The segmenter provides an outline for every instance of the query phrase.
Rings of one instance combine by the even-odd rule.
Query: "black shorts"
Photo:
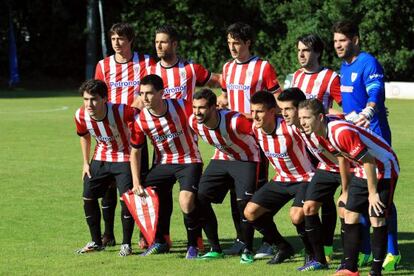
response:
[[[196,163],[194,164],[157,164],[152,167],[143,181],[143,186],[148,187],[148,186],[157,187],[157,189],[168,190],[172,190],[174,184],[178,181],[180,185],[180,191],[188,191],[196,193],[198,189],[199,182],[202,172],[202,163]]]
[[[348,189],[348,198],[345,207],[348,211],[367,214],[369,206],[367,180],[362,178],[359,178],[354,176],[351,180]],[[375,214],[374,210],[371,210],[371,217],[386,217],[391,206],[393,201],[393,196],[397,180],[398,179],[382,179],[378,181],[377,187],[377,191],[379,195],[381,201],[386,207],[382,209],[383,212],[379,215]]]
[[[211,199],[213,203],[222,203],[226,195],[228,190],[234,188],[237,198],[237,199],[250,200],[256,188],[258,168],[258,163],[256,162],[230,161],[226,160],[211,160],[200,180],[199,189],[198,194]]]
[[[311,200],[318,202],[324,202],[329,199],[333,197],[337,189],[341,184],[341,178],[339,173],[332,172],[323,170],[317,169],[311,181],[308,185],[306,191],[305,201]]]
[[[308,182],[296,182],[292,183],[288,182],[278,182],[271,180],[258,190],[253,196],[251,201],[269,210],[273,213],[277,212],[289,201],[293,198],[294,200],[292,206],[299,207],[303,207],[305,197],[306,189]]]
[[[130,167],[130,162],[111,162],[92,160],[90,165],[90,169],[91,179],[86,174],[84,177],[84,182],[83,197],[96,199],[97,198],[103,197],[113,179],[115,179],[118,190],[121,195],[130,189],[132,189],[132,179]]]

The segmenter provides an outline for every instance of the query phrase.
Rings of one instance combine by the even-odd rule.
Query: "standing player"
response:
[[[121,104],[114,104],[107,102],[107,87],[104,82],[97,80],[88,80],[82,84],[79,90],[83,98],[84,106],[77,110],[75,117],[77,132],[80,137],[81,148],[83,159],[83,170],[82,174],[84,182],[83,194],[85,217],[90,230],[92,241],[88,243],[85,247],[78,250],[78,254],[102,250],[106,247],[102,244],[101,236],[100,219],[100,211],[97,199],[105,194],[111,179],[115,179],[120,195],[132,188],[132,181],[129,160],[130,149],[129,148],[129,140],[130,134],[128,125],[133,123],[136,110],[128,106]],[[134,225],[133,219],[124,202],[121,199],[121,218],[123,229],[123,240],[119,254],[121,256],[126,256],[132,254],[131,245],[131,241]],[[94,155],[90,163],[91,136],[95,137],[96,143]]]
[[[324,49],[324,44],[321,38],[315,34],[305,34],[297,39],[297,50],[298,60],[301,66],[293,75],[292,82],[292,87],[297,87],[305,93],[307,99],[312,98],[316,98],[323,103],[325,109],[331,113],[337,113],[339,112],[331,108],[334,100],[339,105],[341,105],[340,80],[338,75],[332,70],[322,66],[321,61]],[[322,209],[322,221],[323,225],[322,230],[324,233],[323,237],[325,253],[328,261],[332,258],[333,252],[333,240],[336,224],[337,216],[335,202],[333,196],[329,201],[326,197]]]
[[[180,58],[177,54],[177,49],[179,41],[177,32],[175,28],[169,25],[162,25],[155,30],[155,46],[158,58],[161,60],[151,67],[150,72],[151,74],[155,74],[161,77],[164,83],[164,99],[184,99],[191,102],[194,91],[196,86],[220,86],[220,76],[210,72],[201,65]]]
[[[137,52],[133,52],[132,47],[134,41],[135,35],[134,31],[131,25],[127,23],[116,23],[110,28],[108,35],[115,55],[108,56],[97,63],[95,73],[95,78],[103,81],[107,84],[108,90],[108,101],[115,104],[124,104],[141,108],[142,107],[137,100],[140,80],[146,73],[147,68],[156,62],[148,55],[138,54]],[[105,229],[103,237],[103,244],[107,246],[115,245],[115,239],[113,230],[115,210],[117,201],[116,186],[112,184],[105,195],[102,199],[102,212],[105,223]],[[142,161],[143,166],[142,173],[148,172],[148,150],[146,144],[143,148]]]
[[[220,84],[219,80],[220,76],[209,71],[200,64],[197,64],[183,59],[178,56],[177,51],[179,40],[178,34],[175,28],[169,25],[162,25],[155,30],[155,47],[159,61],[150,68],[150,73],[158,75],[163,79],[164,87],[164,93],[163,98],[168,99],[183,99],[191,102],[196,86],[202,86],[206,85],[211,86],[219,86]],[[173,201],[169,203],[170,214],[172,214],[173,208]],[[165,234],[171,244],[169,233],[165,233]],[[202,241],[200,233],[200,247]]]
[[[267,264],[278,264],[294,255],[293,248],[278,232],[272,217],[288,202],[294,199],[290,212],[291,221],[296,227],[298,233],[304,243],[306,252],[313,252],[305,233],[304,216],[302,207],[307,184],[312,178],[314,169],[308,156],[299,132],[295,126],[299,125],[297,114],[297,107],[299,102],[306,99],[304,93],[294,93],[290,88],[280,93],[277,103],[281,110],[282,116],[276,116],[276,101],[271,93],[263,91],[255,93],[251,99],[252,107],[252,116],[254,120],[254,133],[257,141],[272,165],[276,172],[274,179],[265,184],[253,195],[252,199],[247,205],[244,213],[246,218],[251,221],[257,230],[265,236],[266,240],[270,240],[280,249]]]
[[[133,179],[133,191],[139,195],[143,195],[143,186],[153,186],[159,198],[159,216],[156,233],[155,242],[141,255],[145,256],[153,254],[165,253],[169,251],[169,247],[165,238],[164,234],[169,232],[170,215],[169,204],[172,200],[172,190],[174,183],[178,180],[180,187],[179,202],[183,213],[185,226],[187,231],[188,247],[186,258],[192,259],[197,257],[197,241],[199,230],[198,216],[195,206],[196,195],[198,184],[202,171],[202,162],[195,135],[188,124],[188,118],[191,114],[192,109],[191,104],[184,100],[162,99],[164,86],[162,79],[158,76],[151,74],[141,79],[140,94],[145,107],[136,119],[133,128],[131,139],[132,148],[131,153],[131,167]],[[145,178],[140,177],[141,164],[140,160],[141,148],[145,140],[145,136],[148,136],[154,146],[155,158],[151,169]]]
[[[229,50],[233,60],[224,64],[222,75],[222,93],[217,100],[220,107],[227,107],[231,110],[244,114],[250,119],[250,99],[255,92],[262,90],[269,91],[276,96],[281,90],[274,67],[268,62],[252,54],[252,50],[255,39],[255,35],[252,27],[242,22],[238,22],[228,26],[226,34]],[[238,241],[241,236],[239,223],[240,219],[238,215],[235,191],[230,192],[233,219],[237,232],[237,238],[233,246],[224,252],[227,254],[239,254],[243,248],[243,244]],[[268,161],[261,151],[261,159],[259,173],[258,188],[266,183],[268,178]],[[257,252],[255,258],[262,258],[268,256],[272,256],[273,251],[266,240],[262,245]]]
[[[201,257],[203,259],[223,258],[223,254],[219,242],[216,216],[210,203],[221,203],[230,187],[236,191],[237,197],[237,204],[241,220],[240,224],[242,235],[241,241],[245,244],[241,257],[240,263],[248,264],[253,262],[253,228],[244,217],[244,208],[254,192],[256,187],[259,156],[259,149],[252,132],[252,123],[240,113],[222,109],[218,111],[216,107],[217,101],[216,96],[210,89],[203,89],[195,93],[193,100],[193,114],[189,119],[190,125],[195,132],[200,135],[203,140],[216,148],[214,155],[202,176],[199,184],[198,199],[203,226],[211,246],[211,251]]]
[[[337,272],[337,275],[358,275],[358,255],[360,239],[360,225],[359,217],[361,213],[368,213],[373,227],[373,237],[372,241],[373,259],[370,275],[381,275],[382,265],[386,254],[387,240],[387,232],[386,217],[390,209],[399,172],[399,166],[397,158],[390,146],[383,138],[369,130],[355,126],[351,123],[341,120],[327,121],[322,104],[316,100],[307,100],[300,104],[299,113],[304,131],[308,134],[314,133],[318,136],[326,139],[325,148],[333,153],[339,154],[356,164],[353,177],[349,183],[343,182],[344,197],[347,198],[345,208],[344,243],[345,267]]]
[[[352,22],[348,21],[339,21],[333,25],[332,29],[334,37],[334,47],[339,58],[343,59],[341,66],[341,92],[343,103],[343,109],[344,113],[350,113],[355,112],[354,121],[358,126],[368,127],[374,132],[384,138],[391,146],[391,131],[388,123],[385,102],[384,74],[381,66],[377,60],[370,54],[360,50],[360,40],[358,26]],[[384,270],[395,270],[401,258],[398,248],[397,227],[397,212],[394,204],[390,210],[388,234],[388,253],[384,265]],[[369,257],[369,232],[365,232],[365,236],[363,240],[368,241],[364,249]]]

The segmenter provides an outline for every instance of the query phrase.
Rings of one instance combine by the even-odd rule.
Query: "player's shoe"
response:
[[[241,241],[238,239],[236,239],[232,246],[229,248],[223,250],[223,253],[226,255],[240,255],[244,249],[245,248],[245,244]]]
[[[194,259],[198,258],[198,248],[194,246],[189,246],[187,251],[186,256],[185,258],[188,259]]]
[[[221,252],[210,251],[205,254],[201,256],[198,257],[199,260],[211,260],[220,259],[224,258],[224,254],[225,253]]]
[[[254,261],[253,253],[249,250],[248,249],[244,249],[241,255],[240,262],[242,264],[252,264]]]
[[[149,246],[146,240],[143,236],[141,236],[138,242],[138,245],[140,249],[147,249]]]
[[[139,256],[148,256],[150,255],[167,253],[169,252],[169,247],[167,243],[154,243],[144,252]]]
[[[77,250],[76,252],[79,254],[89,253],[101,251],[105,249],[105,247],[101,245],[97,245],[95,242],[91,241],[92,242],[88,242],[83,248]]]
[[[341,262],[338,266],[336,270],[337,273],[339,271],[345,269],[345,262],[342,262],[341,260]]]
[[[297,270],[300,271],[312,271],[319,270],[328,269],[328,264],[323,264],[314,260],[312,260],[308,262],[303,266],[298,268]]]
[[[294,251],[292,247],[290,246],[288,247],[283,249],[279,249],[276,253],[272,258],[272,259],[267,262],[267,264],[279,264],[283,262],[287,259],[289,259],[294,256]]]
[[[393,271],[397,270],[397,267],[401,260],[401,254],[395,255],[388,253],[386,256],[384,261],[382,267],[384,271]]]
[[[327,262],[328,263],[332,262],[333,258],[333,246],[324,246],[324,250],[325,258]]]
[[[125,257],[132,254],[132,249],[130,245],[128,244],[121,244],[119,255],[119,256],[124,257]]]
[[[112,234],[112,236],[107,234],[104,234],[102,237],[102,244],[104,247],[108,247],[115,246],[116,244],[115,238]]]
[[[304,257],[304,261],[303,266],[304,266],[308,263],[314,260],[315,259],[313,255],[314,254],[311,254],[305,253]]]
[[[262,259],[266,258],[271,257],[275,254],[275,251],[273,246],[266,242],[263,242],[262,244],[256,252],[255,256],[254,254],[254,259]]]
[[[349,270],[345,269],[341,269],[343,270],[339,270],[335,272],[336,273],[332,275],[334,276],[360,276],[359,271],[353,272]]]
[[[368,274],[368,276],[382,276],[382,273],[377,273],[373,271],[370,271]]]
[[[365,254],[361,252],[359,252],[358,259],[358,267],[362,267],[369,266],[372,262],[373,259],[372,254]]]

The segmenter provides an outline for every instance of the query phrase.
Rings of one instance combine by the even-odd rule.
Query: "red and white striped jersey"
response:
[[[149,69],[150,74],[155,74],[159,76],[163,79],[164,85],[164,93],[163,97],[166,99],[184,99],[192,102],[192,97],[196,86],[203,86],[210,80],[211,74],[207,69],[202,66],[202,65],[179,59],[176,64],[170,67],[166,67],[162,66],[160,61],[154,65]]]
[[[308,150],[318,161],[317,169],[333,172],[339,173],[339,169],[337,157],[326,149],[323,145],[325,145],[326,141],[320,137],[316,136],[313,132],[311,135],[307,135],[301,131],[302,138],[305,143]]]
[[[293,75],[292,83],[292,87],[297,87],[303,91],[308,99],[312,98],[316,98],[321,101],[324,106],[327,110],[332,107],[333,101],[334,100],[339,104],[341,103],[340,80],[338,74],[332,70],[327,68],[322,68],[321,71],[313,73],[307,73],[300,69],[296,71]]]
[[[259,149],[252,132],[252,122],[248,120],[245,116],[237,112],[226,110],[217,110],[219,121],[217,127],[213,129],[208,128],[203,123],[198,123],[194,114],[190,115],[189,122],[191,127],[196,133],[200,135],[203,140],[216,148],[212,159],[223,160],[230,160],[259,162]]]
[[[156,62],[148,55],[144,55],[134,52],[131,60],[125,63],[120,63],[116,62],[114,54],[105,58],[96,64],[95,78],[104,81],[108,87],[108,101],[114,103],[131,105],[136,97],[138,97],[140,81],[147,73],[147,68]]]
[[[223,66],[222,79],[222,89],[224,93],[227,93],[229,108],[230,109],[241,113],[250,114],[250,98],[256,91],[264,90],[275,93],[281,90],[277,77],[276,71],[270,63],[259,58],[254,55],[251,59],[243,63],[239,63],[235,60],[228,62]]]
[[[273,181],[290,182],[309,182],[314,174],[314,168],[306,152],[304,143],[298,130],[287,125],[283,118],[278,115],[275,119],[276,125],[275,129],[271,134],[267,134],[253,126],[253,130],[257,141],[268,159],[277,173],[274,178]]]
[[[399,174],[399,165],[397,157],[395,153],[386,141],[381,137],[370,130],[356,126],[351,123],[341,120],[329,121],[327,129],[329,141],[336,150],[345,157],[352,161],[356,162],[360,166],[356,166],[354,170],[357,177],[366,178],[366,175],[361,160],[367,153],[376,159],[377,169],[377,179],[386,179],[397,178]]]
[[[92,119],[87,111],[82,107],[77,110],[75,114],[75,120],[77,132],[79,136],[83,136],[89,134],[95,138],[96,142],[93,159],[98,161],[117,162],[129,162],[130,148],[129,144],[130,136],[130,132],[129,127],[133,124],[135,114],[139,112],[138,110],[123,104],[117,104],[107,103],[107,115],[103,120],[99,121]]]
[[[192,112],[192,104],[183,100],[165,99],[164,101],[167,105],[167,110],[165,114],[160,116],[156,116],[150,113],[148,109],[144,108],[140,114],[136,116],[132,130],[131,143],[132,147],[139,147],[144,143],[145,135],[149,137],[154,147],[155,155],[154,164],[179,164],[202,163],[201,156],[197,144],[197,136],[189,126],[188,119]]]

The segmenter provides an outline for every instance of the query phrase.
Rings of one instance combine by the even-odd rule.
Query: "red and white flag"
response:
[[[150,245],[154,242],[158,220],[159,202],[157,194],[148,186],[145,190],[145,196],[139,196],[135,194],[130,190],[126,192],[121,196],[140,230],[144,236],[149,245]]]

